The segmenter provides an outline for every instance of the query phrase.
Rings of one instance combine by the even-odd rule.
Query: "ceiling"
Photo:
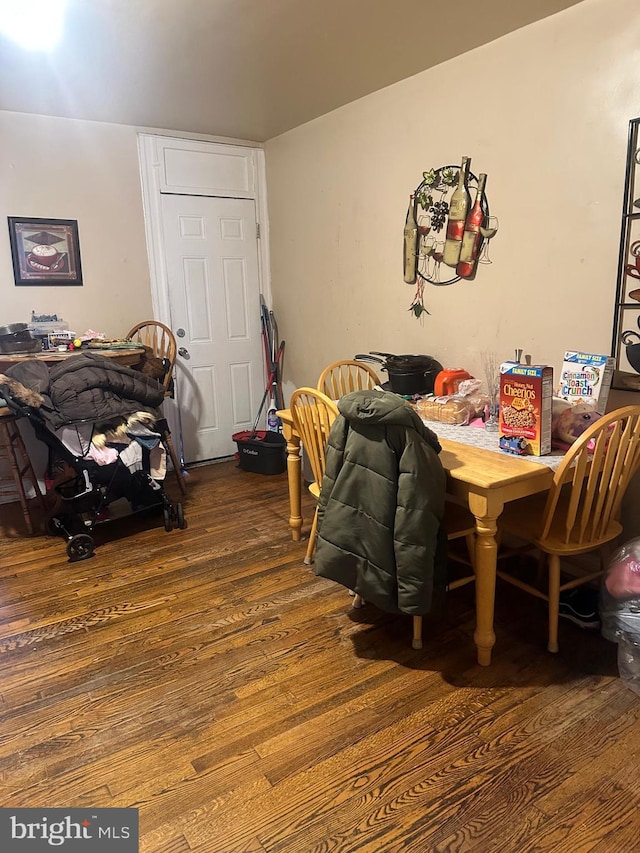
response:
[[[582,0],[458,0],[454,4],[427,0],[69,0],[62,42],[46,53],[27,52],[0,35],[0,109],[215,135],[262,142],[370,93],[576,4]]]

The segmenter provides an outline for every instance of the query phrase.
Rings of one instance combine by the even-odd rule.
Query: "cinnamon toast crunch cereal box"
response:
[[[579,403],[592,402],[597,412],[601,414],[605,413],[614,370],[615,362],[614,358],[608,356],[591,354],[573,351],[565,352],[557,395],[571,403]]]
[[[523,455],[544,455],[551,452],[552,407],[553,387],[553,368],[549,366],[520,364],[512,362],[504,362],[500,368],[500,390],[499,443],[502,450]]]

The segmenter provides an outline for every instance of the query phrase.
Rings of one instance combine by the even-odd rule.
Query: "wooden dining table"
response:
[[[81,353],[94,353],[101,356],[113,359],[124,366],[133,367],[140,361],[145,349],[141,346],[137,347],[133,345],[129,348],[82,348],[78,350],[68,351],[48,350],[36,353],[13,355],[0,353],[0,372],[4,372],[13,365],[32,359],[43,362],[48,365],[56,364]]]
[[[474,635],[478,664],[490,666],[495,637],[493,625],[498,547],[496,537],[499,516],[507,502],[548,490],[552,482],[554,470],[562,457],[558,454],[532,459],[515,456],[498,450],[498,435],[478,435],[478,428],[427,423],[438,435],[442,448],[440,458],[447,475],[447,491],[467,504],[475,519],[476,526],[475,581],[476,595],[476,627]],[[283,435],[287,442],[287,464],[290,510],[289,523],[293,540],[300,541],[303,521],[301,509],[302,480],[301,473],[300,438],[295,430],[290,410],[284,409],[277,413],[283,425]]]

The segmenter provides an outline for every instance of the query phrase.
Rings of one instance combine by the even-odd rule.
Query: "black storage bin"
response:
[[[239,465],[241,469],[254,473],[269,474],[282,474],[286,469],[286,441],[281,434],[273,431],[258,431],[253,434],[250,430],[233,434],[232,439],[237,443]]]

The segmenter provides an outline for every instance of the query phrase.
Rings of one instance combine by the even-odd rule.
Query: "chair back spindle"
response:
[[[320,489],[325,470],[326,452],[326,445],[331,427],[339,413],[336,405],[330,398],[318,390],[310,388],[300,388],[293,392],[290,402],[290,408],[295,428],[300,436],[304,450],[307,455],[315,481]]]
[[[165,389],[165,396],[168,396],[170,387],[177,353],[177,343],[172,331],[165,325],[157,321],[148,320],[137,324],[128,333],[127,338],[151,349],[154,356],[164,361],[166,366],[166,371],[162,381]]]
[[[378,376],[373,368],[365,362],[354,360],[341,360],[328,365],[320,375],[317,385],[317,389],[333,400],[339,399],[346,394],[354,391],[371,389],[380,384]]]
[[[558,533],[558,518],[562,521],[562,539],[566,545],[572,544],[586,549],[592,543],[596,548],[612,525],[618,520],[623,497],[632,478],[640,466],[640,406],[628,406],[605,415],[589,427],[567,452],[555,475],[544,512],[541,540],[547,539],[554,527]]]

